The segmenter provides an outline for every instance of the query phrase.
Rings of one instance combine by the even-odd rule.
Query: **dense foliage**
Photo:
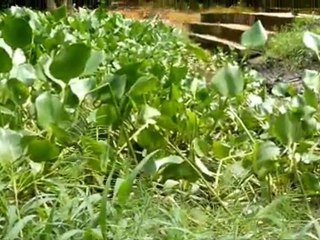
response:
[[[52,13],[41,13],[15,7],[1,16],[0,56],[0,239],[148,239],[206,239],[230,236],[228,231],[216,233],[220,227],[198,215],[199,223],[192,218],[192,225],[205,226],[201,231],[183,231],[181,226],[187,221],[178,211],[170,213],[163,206],[162,195],[171,194],[173,199],[182,196],[181,206],[187,202],[198,207],[232,214],[231,206],[242,206],[246,200],[246,212],[261,224],[270,221],[281,229],[289,213],[282,206],[284,198],[277,198],[289,192],[308,208],[306,215],[312,216],[308,197],[319,193],[319,110],[320,75],[315,71],[306,71],[302,89],[285,83],[276,84],[270,91],[264,79],[254,72],[244,69],[233,63],[224,64],[211,78],[204,77],[209,63],[212,71],[224,61],[217,61],[191,42],[180,32],[154,20],[141,22],[124,19],[120,15],[82,9],[68,17],[64,6]],[[242,42],[246,47],[259,47],[268,41],[262,23],[258,22],[243,35]],[[176,226],[169,229],[163,221],[141,222],[154,200],[157,207],[151,211],[152,216],[160,213],[169,217]],[[304,43],[319,55],[319,36],[307,31],[304,36]],[[246,240],[259,235],[258,229],[237,228],[230,235],[238,239],[246,233]],[[273,203],[262,209],[254,205],[256,201]],[[232,222],[239,223],[237,214]],[[282,234],[289,234],[287,227]]]
[[[310,67],[316,67],[318,62],[316,56],[310,51],[306,48],[303,42],[303,33],[306,31],[311,31],[319,34],[319,22],[317,18],[298,18],[291,24],[286,26],[279,29],[279,33],[272,38],[269,42],[266,49],[266,56],[284,64],[288,68],[295,69],[299,68],[302,69]]]

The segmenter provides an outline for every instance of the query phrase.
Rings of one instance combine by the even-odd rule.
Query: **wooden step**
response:
[[[206,34],[191,33],[190,32],[189,37],[198,43],[204,48],[209,49],[207,50],[212,50],[218,47],[222,48],[224,50],[234,50],[238,52],[243,52],[245,49],[246,48],[238,43],[225,39],[210,35]]]
[[[268,30],[274,30],[275,27],[279,28],[280,27],[286,25],[290,23],[294,20],[295,16],[291,13],[267,13],[263,12],[253,13],[249,13],[243,12],[245,13],[205,13],[201,14],[201,22],[206,23],[228,23],[244,25],[249,25],[249,26],[253,25],[256,21],[260,20],[265,28]]]
[[[187,24],[187,26],[190,32],[201,34],[213,35],[219,38],[221,38],[235,42],[240,43],[242,33],[250,29],[251,26],[238,24],[234,24],[214,23],[208,23],[194,22]],[[267,31],[268,35],[272,35],[275,33],[272,31]]]
[[[246,48],[240,44],[235,42],[214,36],[206,34],[189,33],[189,37],[196,42],[202,47],[210,51],[218,50],[217,49],[218,47],[224,51],[228,52],[229,51],[233,51],[238,52],[239,56],[243,56],[245,53],[247,58],[251,58],[261,56],[261,52],[259,51],[254,50],[246,51]]]
[[[219,38],[224,38],[222,39],[228,40],[239,43],[241,38],[242,33],[250,28],[251,27],[247,25],[233,24],[213,23],[206,23],[194,22],[196,23],[191,23],[187,26],[191,32],[201,34],[212,35]]]

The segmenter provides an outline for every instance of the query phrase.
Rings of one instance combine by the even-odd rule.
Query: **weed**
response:
[[[303,41],[303,32],[309,30],[318,33],[320,32],[320,27],[317,20],[312,18],[297,18],[292,24],[281,28],[279,32],[274,36],[270,40],[266,48],[266,57],[278,62],[281,61],[289,71],[295,69],[303,69],[312,65],[317,64],[316,57],[314,53],[308,49],[305,48]]]
[[[29,9],[13,7],[1,16],[0,67],[0,239],[7,239],[178,239],[319,239],[319,214],[316,203],[319,195],[319,101],[320,83],[319,72],[307,71],[300,92],[288,84],[277,85],[269,94],[266,81],[234,63],[233,56],[225,56],[221,52],[213,57],[193,43],[179,31],[156,20],[136,21],[125,19],[121,15],[83,9],[68,16],[64,6],[50,13],[33,12]],[[242,40],[246,47],[257,47],[266,42],[265,28],[259,23],[246,32]],[[319,36],[310,32],[304,32],[304,44],[319,56]],[[209,68],[216,73],[206,78],[202,73]]]

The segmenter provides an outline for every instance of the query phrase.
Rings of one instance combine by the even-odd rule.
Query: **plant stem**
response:
[[[211,186],[207,180],[205,179],[203,175],[198,169],[189,159],[184,156],[184,154],[167,139],[166,138],[167,143],[172,149],[178,153],[180,157],[190,164],[190,165],[198,175],[202,181],[206,186],[209,190],[214,196],[225,211],[231,216],[232,214],[229,210],[225,205],[225,204],[220,197],[216,192]]]
[[[125,139],[127,143],[127,145],[129,149],[136,164],[138,164],[138,161],[136,156],[135,153],[133,146],[131,142],[128,134],[125,128],[124,124],[122,124],[121,127],[120,132],[123,131]],[[121,118],[122,118],[121,112],[119,108],[119,106],[117,102],[114,94],[111,88],[110,84],[109,83],[109,88],[114,105],[118,116],[118,118],[122,120]]]

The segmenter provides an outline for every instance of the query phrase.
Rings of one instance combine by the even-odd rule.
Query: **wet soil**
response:
[[[301,66],[291,66],[286,62],[281,60],[271,59],[265,59],[262,57],[256,57],[256,58],[248,60],[248,66],[253,69],[260,73],[267,81],[271,86],[279,82],[286,82],[301,86],[302,80],[305,74],[305,69],[320,71],[320,63],[317,61],[310,61],[307,65]]]

